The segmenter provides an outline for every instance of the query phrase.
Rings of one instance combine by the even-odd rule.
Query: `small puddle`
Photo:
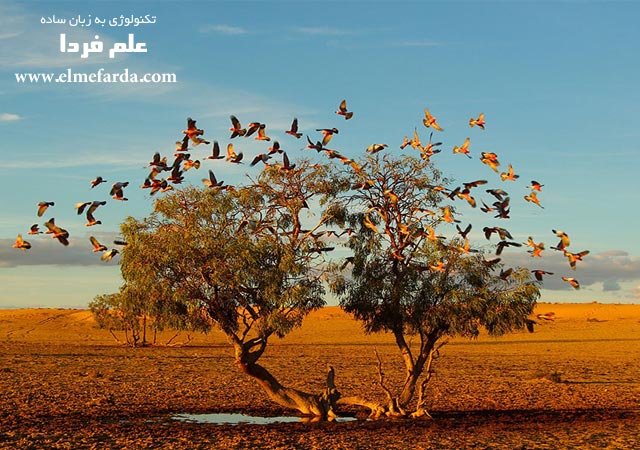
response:
[[[222,425],[255,424],[259,425],[268,424],[289,423],[312,422],[317,420],[311,417],[289,416],[270,417],[254,416],[236,413],[218,413],[216,414],[180,414],[172,416],[172,419],[185,422],[196,423],[217,424]],[[333,420],[336,422],[348,422],[358,420],[353,417],[339,417]]]

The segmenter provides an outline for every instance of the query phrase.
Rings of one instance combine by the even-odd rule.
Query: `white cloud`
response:
[[[8,113],[3,113],[1,114],[0,115],[0,122],[10,122],[17,121],[22,119],[22,117],[16,114]]]

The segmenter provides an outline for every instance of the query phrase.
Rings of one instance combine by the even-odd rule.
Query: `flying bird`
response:
[[[470,224],[463,230],[461,229],[459,225],[456,224],[456,228],[458,232],[459,235],[462,236],[463,239],[467,239],[467,235],[468,235],[472,228],[472,224]]]
[[[498,213],[494,217],[496,218],[500,218],[507,219],[511,216],[509,216],[510,209],[509,211],[510,198],[506,197],[504,200],[495,202],[491,205],[495,206]]]
[[[498,241],[497,246],[496,255],[500,255],[505,247],[515,246],[516,247],[520,247],[523,245],[521,244],[516,242],[503,240],[499,242]]]
[[[480,128],[484,130],[485,128],[485,122],[484,117],[485,117],[484,113],[480,113],[477,119],[471,118],[469,119],[469,123],[470,127],[478,126]]]
[[[564,256],[568,258],[569,263],[572,270],[576,270],[576,262],[578,261],[582,261],[583,257],[590,253],[588,250],[583,251],[578,253],[572,253],[565,250],[564,251]]]
[[[298,132],[298,119],[294,118],[291,125],[290,130],[289,130],[284,133],[294,136],[294,137],[299,139],[303,134]]]
[[[371,144],[371,145],[367,147],[366,152],[373,154],[383,150],[383,149],[388,147],[388,145],[386,144]]]
[[[27,234],[32,235],[42,234],[42,231],[39,230],[39,228],[38,224],[33,224],[30,228],[30,229],[27,233]]]
[[[159,152],[155,152],[152,161],[150,161],[148,166],[150,166],[159,170],[163,170],[167,168],[167,158],[165,157],[161,157]]]
[[[454,154],[458,153],[466,155],[468,158],[472,158],[471,157],[469,153],[470,138],[468,137],[467,137],[461,147],[455,146],[453,148],[453,152]]]
[[[187,120],[187,129],[182,132],[195,144],[193,145],[198,145],[202,143],[209,144],[209,142],[202,139],[198,137],[204,134],[204,132],[202,129],[198,129],[196,125],[196,121],[189,117]]]
[[[470,188],[465,187],[462,191],[456,193],[457,197],[466,200],[474,209],[476,206],[476,201],[474,197],[470,195]]]
[[[505,270],[503,269],[502,268],[498,277],[504,281],[505,281],[511,276],[513,272],[513,268],[509,268]]]
[[[52,238],[58,239],[61,244],[68,246],[69,244],[68,240],[69,234],[67,230],[61,228],[55,224],[55,220],[56,219],[52,218],[44,224],[48,230],[45,234],[52,234]]]
[[[226,160],[232,163],[236,163],[237,164],[241,163],[241,161],[243,157],[243,153],[241,152],[236,154],[234,150],[234,147],[232,143],[229,143],[227,147],[227,155]]]
[[[87,210],[86,214],[87,222],[86,226],[91,226],[103,223],[99,220],[96,220],[93,214],[98,207],[106,205],[106,201],[94,201],[92,202],[91,202],[89,207]]]
[[[181,184],[184,179],[183,175],[183,171],[181,170],[179,165],[175,165],[172,170],[170,176],[164,181],[169,181],[174,184]],[[152,191],[153,195],[154,191]]]
[[[481,154],[480,161],[485,164],[489,166],[494,172],[498,173],[498,169],[497,168],[500,164],[498,160],[497,154],[490,152],[482,152]]]
[[[464,254],[468,254],[472,252],[477,254],[478,250],[470,248],[470,244],[468,239],[466,237],[464,240],[464,244],[463,246],[459,246],[457,245],[453,247],[453,249],[459,252]]]
[[[540,192],[542,187],[545,186],[534,180],[532,180],[531,183],[531,185],[526,188],[530,188],[532,191],[536,191]]]
[[[232,123],[232,128],[231,126],[230,130],[232,133],[230,137],[230,138],[234,138],[238,136],[244,136],[247,132],[246,128],[242,128],[242,127],[239,121],[236,116],[232,115],[231,114],[230,119]]]
[[[106,182],[108,180],[103,179],[100,175],[90,182],[91,186],[91,190],[92,189],[102,183]]]
[[[249,137],[255,133],[259,129],[262,124],[259,122],[252,122],[247,125],[246,130],[245,137]]]
[[[508,172],[502,172],[500,173],[500,177],[502,181],[516,181],[517,178],[519,178],[519,175],[514,174],[513,166],[510,163],[508,167]]]
[[[267,149],[268,151],[267,155],[268,154],[270,156],[274,154],[279,153],[279,154],[283,153],[283,150],[282,150],[278,141],[274,141],[273,145]]]
[[[166,191],[171,189],[173,187],[168,184],[168,183],[167,179],[158,180],[154,179],[151,183],[149,187],[151,188],[150,193],[151,196],[155,195],[158,192],[166,192]]]
[[[505,191],[501,189],[489,189],[485,191],[487,192],[494,196],[498,201],[502,201],[504,197],[508,196],[509,194]]]
[[[261,154],[256,155],[250,164],[251,167],[255,166],[257,163],[262,162],[266,165],[268,165],[267,161],[272,157],[267,154],[263,153],[259,153]]]
[[[544,271],[544,270],[537,269],[531,271],[534,275],[537,281],[543,281],[543,275],[553,275],[553,272]]]
[[[204,185],[210,188],[217,188],[222,186],[224,182],[222,181],[218,181],[215,176],[212,170],[209,170],[209,178],[203,178],[202,181]]]
[[[127,201],[128,199],[124,197],[123,193],[123,189],[128,186],[129,182],[117,182],[112,185],[112,188],[110,194],[114,200]]]
[[[308,144],[306,148],[310,149],[314,149],[318,152],[319,152],[326,149],[323,148],[322,142],[318,141],[314,144],[307,135],[307,138]]]
[[[560,238],[560,241],[556,247],[552,247],[553,249],[558,250],[563,250],[570,245],[570,239],[567,233],[564,232],[564,231],[552,229],[552,231],[556,236]]]
[[[267,136],[265,131],[266,125],[261,123],[258,129],[258,134],[254,139],[256,140],[265,141],[269,141],[272,139],[271,138]]]
[[[569,283],[574,289],[578,290],[580,287],[579,281],[574,278],[568,277],[562,277],[562,281],[563,280]]]
[[[90,236],[90,242],[92,243],[93,247],[93,252],[106,251],[107,249],[107,247],[100,243],[94,236]]]
[[[483,229],[486,239],[490,240],[491,236],[493,233],[497,233],[501,240],[512,239],[514,239],[513,238],[509,231],[503,228],[499,227],[484,227]]]
[[[175,142],[176,146],[176,150],[175,148],[176,153],[181,152],[188,150],[189,136],[185,135],[182,140],[183,141],[177,141]]]
[[[189,159],[184,162],[183,169],[185,171],[187,171],[192,168],[199,169],[199,168],[201,164],[199,160],[193,160]]]
[[[424,109],[425,117],[423,120],[423,123],[425,127],[430,128],[430,127],[434,129],[440,131],[444,131],[443,130],[437,122],[436,118],[433,116],[431,114],[427,108]]]
[[[532,257],[541,257],[541,253],[545,248],[545,244],[541,242],[536,244],[531,236],[529,236],[526,245],[533,248],[533,250],[527,251],[532,254]]]
[[[486,213],[493,212],[496,210],[495,208],[488,206],[482,199],[481,202],[483,206],[481,207],[480,208],[481,211]]]
[[[37,204],[38,207],[37,216],[40,217],[42,216],[49,206],[53,206],[56,204],[53,202],[48,202],[42,201]]]
[[[351,119],[353,116],[353,112],[347,110],[347,104],[346,100],[342,100],[342,101],[339,106],[339,108],[335,113],[342,116],[347,120]]]
[[[550,312],[542,314],[537,314],[537,316],[536,317],[541,320],[551,321],[555,321],[555,313],[553,312]]]
[[[90,202],[83,202],[79,203],[76,203],[75,206],[78,215],[82,214],[86,206],[87,206],[92,203]]]
[[[31,248],[31,244],[27,241],[24,241],[21,234],[18,234],[15,242],[12,248],[16,248],[25,251]]]
[[[287,155],[285,151],[283,154],[283,161],[282,165],[280,169],[288,171],[288,170],[292,170],[295,168],[296,164],[291,164]]]
[[[220,155],[220,149],[218,141],[214,141],[213,144],[212,150],[212,154],[207,156],[205,159],[211,159],[215,160],[224,158],[224,156]]]
[[[316,131],[320,131],[323,135],[322,146],[326,146],[330,141],[332,138],[334,134],[339,134],[339,130],[335,127],[330,129],[327,128],[323,129],[316,129]]]
[[[531,191],[530,195],[525,195],[524,198],[526,201],[531,202],[539,206],[539,207],[544,209],[545,208],[541,205],[539,200],[535,191]]]
[[[110,249],[112,250],[104,251],[101,257],[101,260],[107,262],[111,260],[115,255],[119,253],[120,252],[116,249]]]
[[[459,223],[459,221],[454,219],[451,213],[450,208],[451,207],[447,206],[443,209],[443,214],[441,217],[442,220],[449,223]]]
[[[432,227],[428,226],[427,227],[427,231],[426,235],[427,239],[434,242],[438,242],[442,239],[446,239],[446,237],[444,236],[436,236],[435,231]]]
[[[432,141],[433,131],[430,134],[429,140],[426,146],[419,146],[420,151],[420,155],[423,160],[428,161],[434,154],[438,153],[442,150],[437,148],[438,146],[442,145],[442,142],[438,142],[434,143]],[[417,140],[417,130],[414,130],[414,136]]]

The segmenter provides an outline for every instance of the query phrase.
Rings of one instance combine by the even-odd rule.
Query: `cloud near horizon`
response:
[[[587,254],[582,261],[577,261],[576,270],[571,270],[566,257],[562,253],[555,251],[547,251],[542,258],[536,258],[520,253],[503,253],[503,262],[510,266],[523,266],[532,269],[542,269],[554,273],[554,275],[544,277],[543,288],[549,290],[571,290],[570,285],[561,279],[562,276],[576,278],[582,287],[597,285],[602,285],[602,292],[623,292],[621,284],[627,282],[637,282],[640,278],[640,257],[632,256],[622,250],[612,250],[593,254]],[[633,297],[640,294],[640,286],[633,292],[626,291],[623,295]]]
[[[0,116],[0,122],[11,122],[21,120],[23,119],[23,117],[17,114],[9,113],[1,113]]]

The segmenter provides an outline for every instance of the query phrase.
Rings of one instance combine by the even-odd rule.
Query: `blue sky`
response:
[[[128,215],[140,217],[149,213],[153,204],[146,190],[139,189],[154,151],[170,156],[189,115],[197,120],[206,137],[227,146],[230,113],[244,122],[261,121],[293,158],[303,155],[303,143],[283,134],[296,115],[302,132],[315,136],[314,128],[338,127],[341,131],[330,144],[350,157],[359,154],[371,143],[389,143],[388,152],[400,152],[399,143],[417,127],[423,142],[430,132],[420,124],[427,106],[445,130],[437,135],[444,152],[433,157],[443,172],[461,182],[484,178],[512,193],[512,219],[506,223],[490,221],[478,211],[460,205],[465,221],[474,222],[473,241],[483,246],[482,226],[503,225],[522,243],[529,235],[551,247],[558,242],[551,229],[565,230],[571,237],[573,251],[591,250],[573,273],[560,253],[547,250],[537,265],[524,250],[505,249],[505,261],[544,268],[556,273],[545,284],[542,301],[638,302],[640,298],[640,253],[637,175],[640,164],[640,130],[636,124],[640,102],[640,31],[637,26],[640,6],[633,2],[600,1],[544,2],[509,1],[491,2],[169,2],[0,2],[0,136],[2,188],[0,226],[0,306],[85,306],[97,294],[115,291],[121,282],[116,259],[106,264],[90,251],[89,234],[108,244],[118,235],[118,224]],[[69,68],[76,72],[176,73],[177,84],[17,84],[15,73],[61,73]],[[106,49],[134,34],[136,42],[145,42],[148,52],[120,54],[111,60],[104,51],[83,59],[77,54],[60,52],[60,33],[78,44],[99,39]],[[42,17],[106,18],[155,16],[155,22],[132,27],[41,23]],[[198,185],[210,167],[226,182],[238,181],[258,169],[209,161],[197,172],[187,172],[187,179]],[[52,217],[71,233],[71,245],[67,248],[44,236],[25,236],[30,226]],[[520,179],[509,186],[477,159],[482,151],[496,152],[504,166],[511,162]],[[108,200],[95,214],[104,224],[88,228],[73,209],[76,202]],[[541,209],[522,199],[532,178],[544,184]],[[128,181],[127,202],[111,201],[108,190],[114,181]],[[264,151],[265,145],[250,139],[235,143],[248,156]],[[348,123],[333,113],[344,98],[356,115]],[[472,160],[450,152],[470,136]],[[487,130],[469,129],[468,119],[484,111]],[[27,253],[11,248],[19,232],[34,246]],[[42,218],[35,216],[38,201],[56,201]],[[584,288],[573,291],[559,276],[576,276]],[[99,174],[110,181],[90,191],[89,182]],[[201,160],[210,149],[200,145],[191,154]]]

